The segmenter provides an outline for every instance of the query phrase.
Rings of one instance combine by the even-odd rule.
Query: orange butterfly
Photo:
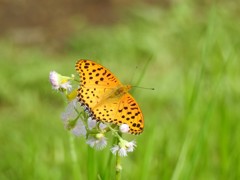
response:
[[[135,99],[127,92],[131,89],[131,85],[124,85],[106,68],[90,60],[85,60],[81,59],[75,65],[76,69],[80,76],[81,84],[78,90],[78,99],[81,104],[93,119],[95,119],[98,121],[112,123],[117,125],[126,124],[129,126],[129,132],[132,134],[139,134],[143,132],[144,124],[143,115]]]

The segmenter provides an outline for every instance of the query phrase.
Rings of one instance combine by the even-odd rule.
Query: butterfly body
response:
[[[141,111],[137,103],[134,99],[128,92],[132,87],[129,85],[123,85],[109,70],[102,66],[90,60],[79,60],[76,64],[76,69],[79,73],[80,77],[80,87],[78,90],[78,99],[81,104],[93,119],[104,122],[112,123],[118,125],[125,124],[129,125],[130,129],[129,132],[133,134],[140,134],[143,130],[144,125],[143,116]]]
[[[120,97],[125,94],[129,92],[127,91],[129,91],[131,87],[128,85],[124,86],[121,86],[114,89],[112,95],[109,96],[109,98]]]

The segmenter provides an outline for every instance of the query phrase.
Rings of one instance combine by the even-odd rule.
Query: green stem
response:
[[[116,158],[116,180],[120,180],[121,178],[121,173],[122,169],[121,162],[121,157],[120,157],[118,152],[117,151]]]
[[[122,135],[118,133],[115,129],[110,126],[112,125],[108,125],[108,128],[112,131],[113,135],[119,139],[119,140],[122,139]],[[118,140],[118,142],[119,142],[119,141]]]
[[[115,166],[116,170],[116,180],[120,180],[121,178],[121,173],[122,169],[121,162],[121,158],[119,154],[119,152],[117,152],[116,157],[116,168]],[[122,134],[115,133],[118,135],[118,144],[120,141],[121,138],[122,140]]]

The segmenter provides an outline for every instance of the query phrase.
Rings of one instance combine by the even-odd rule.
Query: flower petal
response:
[[[122,124],[122,126],[121,124],[119,128],[122,133],[127,133],[129,130],[130,129],[128,125],[126,124]]]
[[[84,123],[83,124],[82,120],[77,120],[77,122],[75,126],[71,131],[75,136],[82,136],[80,135],[85,136],[86,136],[87,131],[86,130]]]

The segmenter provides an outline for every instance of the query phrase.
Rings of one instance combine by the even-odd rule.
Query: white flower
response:
[[[78,114],[79,112],[76,110],[83,110],[80,105],[77,101],[77,99],[72,100],[74,101],[69,102],[64,112],[62,113],[61,118],[62,119],[64,124],[67,129],[71,131],[74,135],[78,136],[82,135],[85,136],[86,134],[86,128],[83,122],[79,117],[77,120]]]
[[[69,91],[71,91],[72,87],[72,84],[71,86],[70,81],[65,81],[67,82],[64,82],[60,84],[60,88],[65,89]]]
[[[93,117],[89,117],[88,120],[88,126],[89,130],[93,130],[91,129],[96,128],[97,124],[97,120],[93,119],[91,118]],[[104,130],[107,126],[107,125],[103,123],[99,123],[99,126],[100,130]]]
[[[72,133],[76,136],[82,136],[80,135],[85,136],[86,136],[87,131],[86,130],[84,123],[83,124],[82,120],[78,119],[75,125],[71,130]]]
[[[97,134],[95,135],[97,136],[92,136],[88,138],[87,143],[87,144],[93,148],[93,147],[97,149],[97,150],[101,150],[106,147],[107,143],[106,137],[101,133]]]
[[[104,130],[107,126],[106,124],[102,123],[100,123],[99,126],[100,130]]]
[[[129,142],[125,140],[121,139],[118,145],[114,145],[111,149],[111,151],[115,156],[118,152],[119,156],[123,157],[127,156],[128,151],[129,152],[133,152],[133,151],[136,146],[136,142],[134,141]]]
[[[77,104],[77,99],[72,100],[74,101],[69,102],[65,110],[61,115],[61,119],[65,122],[63,123],[67,123],[70,119],[71,120],[75,119],[78,115],[78,111],[77,113],[76,109],[79,110],[80,110],[81,106],[80,106],[78,102]]]
[[[89,117],[88,120],[88,126],[89,130],[91,130],[96,127],[97,121],[93,119],[91,118],[93,117]]]
[[[111,149],[111,151],[115,156],[118,152],[119,156],[123,157],[127,156],[127,152],[125,148],[122,148],[118,145],[114,145]]]
[[[134,141],[130,141],[132,142],[128,142],[127,146],[126,144],[127,152],[133,152],[135,147],[136,147],[136,142]]]
[[[129,130],[129,126],[126,124],[122,124],[122,126],[121,124],[119,128],[122,133],[127,133]]]
[[[56,90],[60,88],[59,74],[57,72],[53,71],[51,71],[49,76],[50,82],[52,85],[53,89],[57,89]]]
[[[58,90],[62,89],[70,91],[72,88],[72,87],[69,80],[72,78],[64,76],[63,76],[54,71],[51,71],[49,77],[50,82],[53,88],[53,89]]]

